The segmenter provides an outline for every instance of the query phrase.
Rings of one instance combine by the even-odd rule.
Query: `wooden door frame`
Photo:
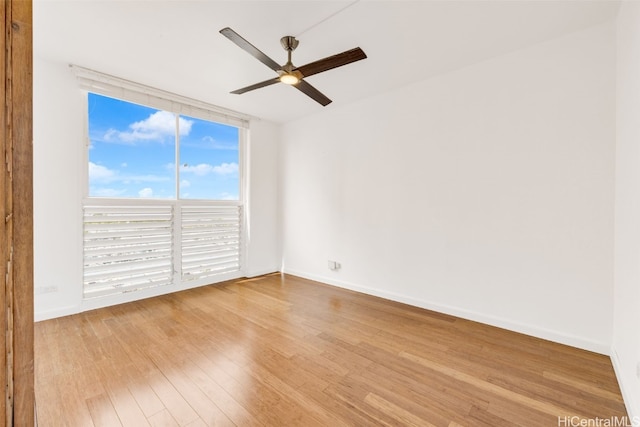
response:
[[[0,291],[0,326],[5,332],[5,340],[0,339],[0,347],[4,356],[0,377],[4,385],[4,397],[0,403],[0,426],[35,426],[34,386],[33,317],[33,187],[32,74],[32,0],[3,0],[0,12],[3,33],[1,50],[2,102],[0,119],[3,134],[0,143],[0,184],[2,195],[0,203],[0,220],[2,231],[0,235],[0,283],[4,283],[4,291]]]

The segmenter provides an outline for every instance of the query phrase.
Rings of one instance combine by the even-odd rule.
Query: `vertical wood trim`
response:
[[[5,170],[3,174],[5,182],[5,232],[2,246],[7,250],[4,256],[8,261],[5,268],[6,283],[4,304],[6,336],[5,351],[7,397],[5,401],[6,425],[34,426],[34,380],[33,327],[33,177],[32,126],[32,0],[3,0],[4,18],[4,65],[4,103],[3,107]]]
[[[2,33],[2,47],[0,51],[0,93],[0,100],[2,100],[0,119],[0,129],[2,129],[2,137],[0,141],[0,191],[2,195],[0,199],[0,280],[2,287],[0,293],[0,331],[7,331],[6,317],[7,309],[5,294],[6,286],[8,280],[7,271],[9,249],[11,245],[8,230],[8,224],[5,220],[9,212],[10,192],[7,166],[5,155],[8,145],[6,119],[6,93],[5,89],[6,81],[6,41],[7,37],[6,24],[6,9],[8,5],[2,0],[0,11],[0,29]],[[0,385],[4,391],[0,400],[0,425],[4,426],[8,417],[7,402],[9,397],[8,386],[8,369],[7,340],[0,337],[0,349],[2,360],[2,369],[0,369]]]
[[[13,194],[14,222],[13,226],[14,282],[13,308],[14,338],[14,425],[34,426],[34,360],[33,345],[34,341],[33,284],[33,174],[32,87],[33,83],[32,62],[32,0],[13,0],[12,5],[12,59],[12,99],[13,113],[11,118],[13,127]]]

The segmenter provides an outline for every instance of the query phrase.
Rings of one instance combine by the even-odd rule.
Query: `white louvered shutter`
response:
[[[183,204],[181,211],[181,269],[183,282],[201,280],[216,275],[240,270],[241,244],[241,206],[212,206]]]
[[[146,288],[171,284],[173,272],[172,252],[173,246],[173,205],[111,206],[84,205],[84,298],[90,298],[138,290]]]

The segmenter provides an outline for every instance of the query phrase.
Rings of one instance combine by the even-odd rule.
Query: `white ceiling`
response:
[[[158,1],[34,0],[34,55],[48,59],[82,66],[276,122],[285,122],[373,95],[609,20],[616,15],[619,5],[618,1],[544,0],[522,1],[451,0],[437,1],[355,1]],[[229,91],[277,76],[274,72],[218,33],[228,25],[277,62],[286,63],[286,54],[278,40],[285,35],[298,36],[300,44],[293,56],[294,64],[301,65],[359,46],[369,55],[365,60],[310,77],[306,80],[334,101],[324,108],[300,92],[283,84],[274,85],[241,95],[231,95]]]

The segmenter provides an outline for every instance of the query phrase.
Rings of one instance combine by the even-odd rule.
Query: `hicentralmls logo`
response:
[[[593,418],[582,418],[578,416],[563,416],[565,417],[558,416],[558,426],[561,427],[640,427],[640,417],[635,417],[631,418],[627,417]]]

